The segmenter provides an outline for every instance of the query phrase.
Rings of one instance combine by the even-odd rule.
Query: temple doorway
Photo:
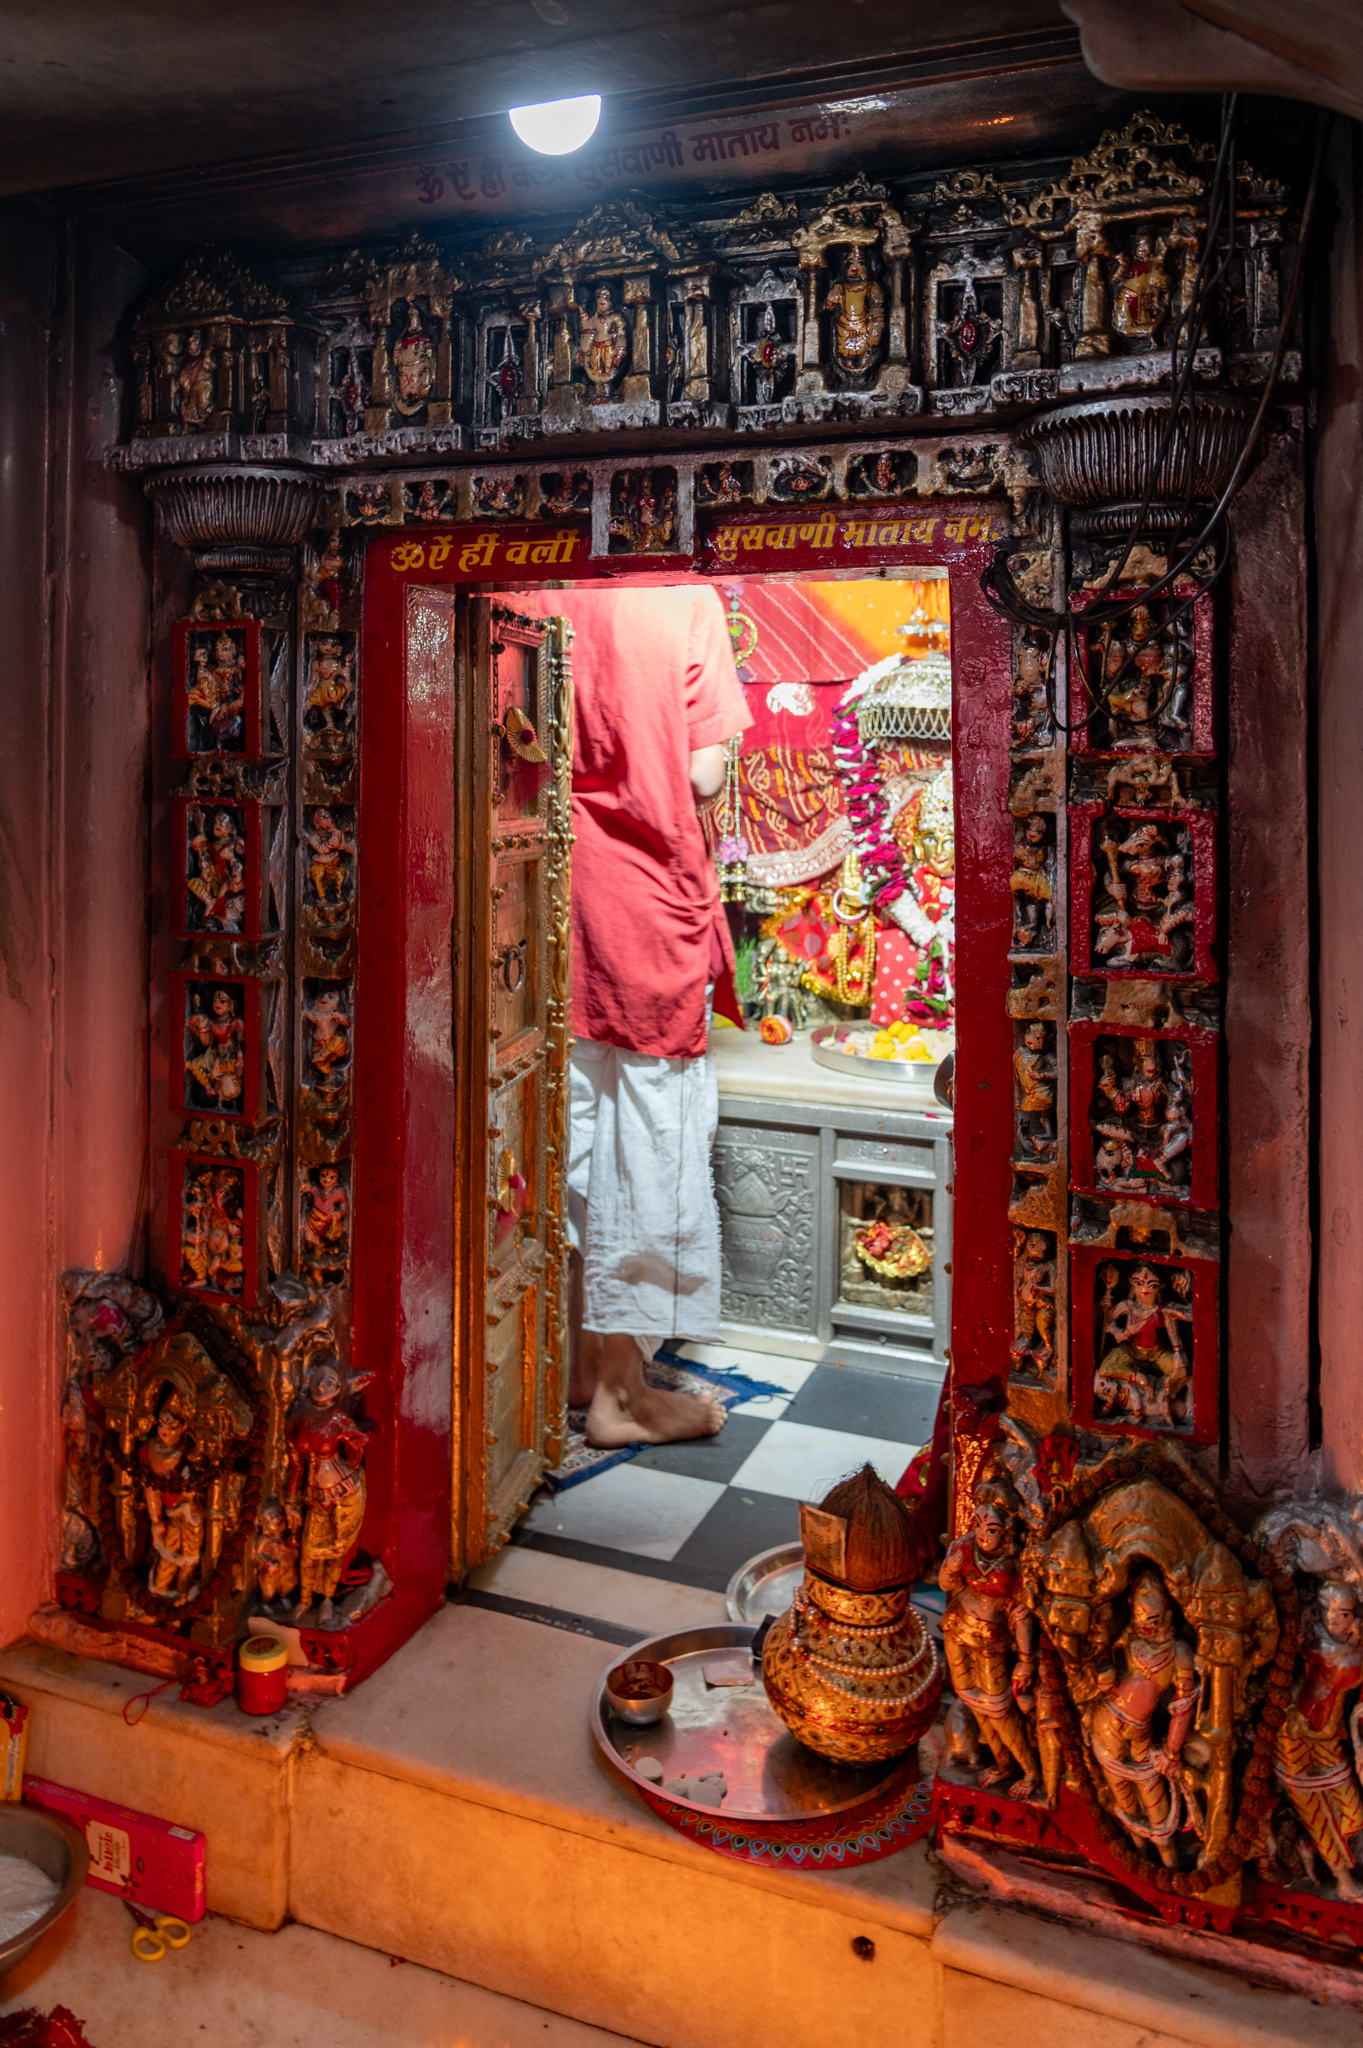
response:
[[[712,1166],[720,1220],[722,1335],[695,1342],[680,1328],[645,1370],[657,1385],[708,1391],[728,1412],[718,1435],[611,1455],[585,1440],[585,1413],[569,1407],[563,1457],[509,1535],[514,1553],[479,1573],[474,1593],[508,1585],[550,1607],[560,1563],[636,1571],[716,1592],[753,1553],[796,1540],[798,1506],[868,1459],[893,1484],[932,1432],[950,1334],[952,1067],[955,1043],[955,823],[951,747],[950,597],[946,573],[929,567],[862,576],[720,578],[712,585],[751,722],[728,746],[721,787],[697,806],[733,949],[733,980],[717,994],[708,1043],[720,1097]],[[590,613],[624,594],[677,582],[657,575],[497,595],[492,618],[499,671],[524,676],[518,623],[578,613],[572,667],[580,685]],[[498,724],[535,723],[534,686],[500,681]]]

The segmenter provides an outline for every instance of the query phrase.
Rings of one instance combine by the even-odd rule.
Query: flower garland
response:
[[[851,684],[833,717],[832,738],[834,758],[845,789],[848,815],[862,872],[862,900],[899,926],[922,955],[918,1012],[939,1019],[947,1015],[955,993],[949,963],[954,941],[954,910],[947,907],[935,921],[923,905],[892,828],[893,810],[890,795],[871,750],[861,737],[856,708],[866,686],[886,664],[882,663]],[[934,827],[943,823],[935,814],[949,803],[949,782],[934,800]]]

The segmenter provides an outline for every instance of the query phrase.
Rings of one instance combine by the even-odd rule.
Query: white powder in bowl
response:
[[[21,1934],[48,1910],[60,1892],[60,1884],[26,1859],[0,1853],[0,1942],[8,1941]]]

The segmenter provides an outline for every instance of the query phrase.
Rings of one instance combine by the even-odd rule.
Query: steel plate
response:
[[[842,1075],[852,1075],[867,1081],[889,1080],[900,1085],[915,1087],[929,1099],[933,1099],[933,1084],[938,1062],[874,1058],[840,1049],[850,1030],[845,1024],[818,1026],[810,1035],[811,1055],[815,1062]],[[854,1026],[849,1028],[865,1032],[868,1026]]]
[[[773,1547],[751,1558],[732,1577],[726,1590],[727,1610],[732,1621],[758,1628],[767,1617],[782,1614],[791,1604],[795,1588],[803,1577],[804,1564],[802,1547],[798,1541]]]
[[[749,1687],[708,1686],[702,1666],[725,1653],[750,1652],[755,1630],[748,1625],[729,1623],[665,1634],[633,1645],[624,1655],[666,1663],[675,1675],[671,1710],[652,1728],[631,1727],[613,1715],[605,1698],[605,1677],[622,1659],[618,1651],[598,1680],[591,1711],[591,1733],[606,1761],[653,1805],[660,1799],[685,1812],[719,1815],[729,1822],[817,1821],[864,1805],[903,1768],[902,1758],[861,1771],[840,1767],[821,1759],[797,1741],[771,1709],[756,1666]],[[696,1778],[719,1770],[728,1788],[721,1806],[707,1806],[666,1791],[666,1784],[680,1776]],[[665,1773],[661,1787],[640,1774],[635,1767],[639,1758],[657,1758]]]

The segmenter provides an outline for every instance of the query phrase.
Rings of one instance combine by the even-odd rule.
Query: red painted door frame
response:
[[[538,570],[504,558],[520,529],[475,527],[375,535],[366,553],[362,625],[354,1220],[354,1333],[356,1362],[377,1372],[366,1405],[380,1425],[369,1456],[370,1504],[365,1541],[382,1552],[396,1587],[382,1641],[364,1645],[360,1661],[369,1669],[417,1626],[443,1596],[449,1552],[451,1429],[459,1427],[451,1312],[455,1150],[454,999],[463,818],[454,776],[456,720],[478,710],[460,702],[448,624],[455,587],[514,589],[538,578],[654,576],[815,575],[945,567],[950,582],[956,825],[957,1027],[952,1354],[958,1384],[1006,1379],[1013,1326],[1009,1212],[1012,1139],[1010,976],[1012,821],[1007,810],[1012,653],[1009,629],[984,601],[978,578],[1003,528],[997,507],[926,501],[881,522],[839,514],[751,514],[727,523],[722,554],[711,536],[697,561],[551,560]],[[735,559],[734,529],[748,535]]]

